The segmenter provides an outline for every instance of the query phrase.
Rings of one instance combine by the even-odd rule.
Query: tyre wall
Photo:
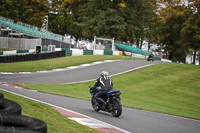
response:
[[[5,99],[3,95],[3,94],[0,93],[0,129],[0,133],[47,133],[47,127],[46,123],[38,119],[33,118],[28,116],[25,116],[21,115],[21,106],[17,103],[8,99]]]
[[[47,52],[35,54],[24,54],[10,55],[0,56],[0,63],[5,63],[16,62],[27,61],[31,61],[44,59],[48,59],[53,58],[62,57],[66,56],[66,52],[64,51],[57,51],[53,52]]]

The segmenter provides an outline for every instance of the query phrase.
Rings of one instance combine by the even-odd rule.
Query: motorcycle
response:
[[[93,87],[89,86],[90,90],[90,93],[92,97],[91,98],[91,103],[94,110],[98,112],[99,111],[101,110],[107,112],[111,113],[114,117],[119,117],[122,113],[122,108],[120,95],[123,94],[117,89],[113,89],[108,92],[107,92],[105,96],[101,98],[95,97],[98,92],[101,91],[101,88],[97,88],[96,91],[92,90],[92,88]]]
[[[149,57],[148,56],[147,61],[154,61],[154,58],[153,57]]]

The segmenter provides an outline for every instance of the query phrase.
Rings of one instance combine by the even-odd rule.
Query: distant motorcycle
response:
[[[148,56],[147,61],[154,61],[154,58],[153,57],[149,57]]]
[[[95,98],[96,94],[100,91],[101,91],[101,88],[97,88],[96,91],[93,91],[91,87],[92,86],[89,86],[90,90],[90,93],[92,97],[91,99],[91,103],[94,110],[97,111],[101,110],[104,111],[111,113],[114,117],[119,117],[122,113],[122,108],[120,95],[123,94],[117,89],[113,89],[106,93],[106,94],[102,99],[97,97],[98,98]]]

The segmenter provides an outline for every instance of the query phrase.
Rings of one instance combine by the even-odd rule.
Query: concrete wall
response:
[[[12,38],[4,37],[0,37],[0,48],[4,48],[19,49],[35,49],[36,44],[37,45],[41,45],[41,39],[33,39],[17,38]]]

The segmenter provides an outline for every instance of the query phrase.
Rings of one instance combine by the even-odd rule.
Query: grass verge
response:
[[[82,125],[61,115],[61,114],[53,109],[48,105],[47,105],[34,101],[24,98],[8,93],[0,90],[0,94],[1,92],[4,96],[4,97],[8,99],[16,102],[20,104],[22,108],[22,115],[28,116],[39,119],[47,123],[48,133],[88,133],[97,133],[99,132],[95,130]]]
[[[81,64],[85,64],[97,61],[110,60],[123,60],[138,59],[127,56],[120,56],[102,55],[85,55],[83,56],[70,56],[58,58],[42,60],[34,61],[21,62],[9,63],[0,63],[0,72],[30,72],[44,70],[49,70],[58,68],[62,68],[66,67],[79,65]]]
[[[167,64],[160,64],[144,68],[134,71],[116,76],[112,77],[114,88],[120,89],[123,93],[121,96],[123,106],[152,111],[170,114],[180,116],[196,119],[200,119],[200,83],[199,85],[200,77],[200,67],[198,66],[183,64],[175,64],[169,63]],[[91,80],[90,82],[74,84],[23,84],[23,86],[30,89],[34,89],[39,91],[49,93],[71,97],[88,100],[90,99],[89,89],[88,86],[95,84]]]

